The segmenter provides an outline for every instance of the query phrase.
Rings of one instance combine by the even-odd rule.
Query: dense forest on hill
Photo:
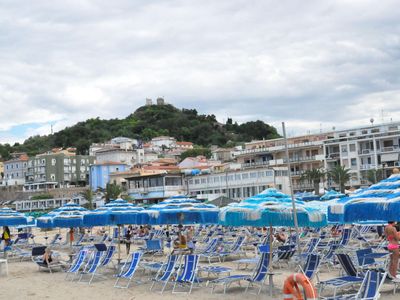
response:
[[[103,120],[99,118],[94,118],[81,122],[50,135],[30,137],[21,144],[17,143],[13,145],[5,144],[0,144],[0,155],[5,160],[10,158],[10,153],[17,152],[27,152],[29,156],[43,152],[55,147],[76,147],[79,154],[84,154],[88,152],[89,146],[93,143],[104,142],[118,136],[141,139],[147,141],[156,136],[165,135],[174,137],[179,141],[189,141],[199,146],[206,147],[211,145],[228,146],[257,139],[269,139],[279,137],[275,128],[259,120],[238,124],[229,118],[225,124],[219,123],[214,115],[199,115],[196,109],[180,109],[168,104],[166,105],[159,105],[143,106],[139,108],[132,114],[123,119],[117,119]]]

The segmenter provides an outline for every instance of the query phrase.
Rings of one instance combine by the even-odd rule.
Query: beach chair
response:
[[[312,238],[308,243],[305,250],[300,254],[296,257],[300,262],[300,263],[304,261],[304,260],[308,258],[308,256],[316,251],[318,243],[320,242],[320,239],[318,238]]]
[[[70,276],[71,278],[72,281],[76,275],[77,277],[77,275],[82,267],[86,258],[87,258],[88,252],[88,250],[86,249],[81,249],[78,254],[68,270],[66,272],[67,274],[65,279],[67,280]]]
[[[303,274],[308,277],[311,282],[315,276],[319,282],[318,277],[319,267],[321,260],[321,259],[320,255],[316,254],[308,254],[306,261],[303,267],[301,266],[299,266]]]
[[[145,254],[154,254],[152,255],[158,254],[162,254],[163,252],[162,240],[158,239],[147,239],[149,240],[145,240],[145,247],[141,248],[138,248]]]
[[[292,245],[287,245],[279,246],[277,250],[274,254],[274,258],[279,268],[281,267],[281,262],[286,262],[289,267],[289,262],[290,260],[294,255],[296,251],[295,246],[296,245],[290,244]]]
[[[329,272],[330,270],[330,266],[334,266],[335,262],[334,260],[335,256],[335,252],[339,247],[339,245],[334,243],[333,244],[332,243],[324,254],[321,260],[321,266],[326,265],[328,269]]]
[[[49,243],[48,246],[51,247],[55,247],[55,246],[60,244],[60,234],[58,233],[57,232]]]
[[[380,290],[385,280],[387,273],[383,273],[369,270],[366,273],[361,285],[357,293],[353,294],[336,295],[332,297],[321,297],[321,299],[330,300],[376,300],[380,298]]]
[[[319,288],[320,292],[319,293],[320,295],[325,287],[329,287],[333,288],[335,297],[337,290],[343,288],[356,285],[362,283],[363,279],[363,274],[358,272],[349,255],[344,253],[339,254],[335,254],[338,260],[343,269],[345,276],[338,277],[324,281],[319,281]]]
[[[112,258],[116,250],[116,246],[115,245],[111,245],[109,246],[108,246],[106,251],[100,262],[100,267],[103,268],[107,266],[111,263],[112,263]]]
[[[198,282],[197,273],[198,266],[199,260],[199,256],[197,255],[184,255],[184,262],[183,264],[178,271],[177,275],[175,279],[173,288],[172,293],[186,293],[190,294],[193,288],[194,282]],[[177,290],[178,286],[182,287],[185,285],[189,285],[189,289],[187,292],[183,291],[179,291]]]
[[[211,261],[213,258],[217,258],[220,262],[220,257],[218,253],[217,254],[217,250],[219,243],[219,238],[213,238],[208,244],[206,248],[202,250],[197,251],[196,254],[197,254],[202,258],[206,258],[211,265]]]
[[[244,245],[246,238],[245,236],[238,236],[232,246],[228,251],[223,251],[218,253],[219,256],[223,258],[224,261],[226,257],[231,256],[237,255],[239,256],[246,253],[243,251],[242,250],[242,246]]]
[[[223,285],[223,293],[225,294],[227,289],[235,282],[239,283],[244,280],[249,282],[246,288],[245,292],[247,292],[249,288],[255,285],[259,285],[259,288],[257,294],[260,294],[265,282],[267,275],[273,275],[272,273],[268,273],[269,259],[269,252],[263,252],[260,257],[256,268],[252,275],[232,275],[225,277],[216,279],[210,282],[212,286],[211,292],[214,293],[215,289],[218,285]]]
[[[156,275],[152,280],[153,281],[151,287],[150,286],[150,291],[152,291],[154,287],[157,283],[161,283],[162,287],[160,292],[163,293],[173,274],[174,274],[176,270],[175,268],[178,261],[179,257],[178,255],[169,255],[165,264],[162,265],[159,269]]]
[[[88,283],[89,285],[92,281],[101,262],[101,259],[104,253],[104,251],[100,251],[96,250],[92,255],[91,260],[90,258],[88,262],[81,273],[80,274],[79,282],[82,282],[85,275],[89,275],[90,279],[89,278]]]
[[[341,238],[338,243],[340,246],[341,247],[347,247],[350,241],[352,233],[352,229],[350,228],[346,228],[344,229],[343,229]]]
[[[117,275],[117,279],[114,285],[114,287],[119,288],[128,288],[135,273],[139,265],[140,260],[143,254],[142,252],[135,252],[131,254],[131,259],[130,261],[126,261],[122,268],[121,269],[120,273]],[[127,284],[125,285],[119,285],[120,280],[121,280],[123,279],[127,280]]]
[[[387,257],[388,259],[390,255],[389,253],[377,252],[373,252],[372,248],[364,248],[366,249],[361,249],[355,251],[358,263],[358,265],[361,269],[374,268],[380,268],[384,270],[387,262]],[[381,258],[386,258],[384,261],[377,261],[377,259],[383,259]]]
[[[39,270],[41,269],[45,269],[49,271],[51,274],[53,269],[60,269],[64,267],[64,264],[60,263],[56,263],[52,264],[49,265],[43,262],[43,256],[45,253],[46,246],[40,246],[32,248],[32,250],[31,257],[32,261],[38,265]]]

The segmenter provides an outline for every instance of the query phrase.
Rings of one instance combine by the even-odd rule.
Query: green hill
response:
[[[97,118],[93,118],[66,128],[51,135],[30,137],[21,144],[16,143],[12,146],[7,144],[0,145],[0,155],[7,160],[12,152],[27,152],[30,156],[43,152],[55,147],[76,147],[79,154],[87,153],[90,144],[107,141],[116,136],[122,136],[141,139],[146,141],[156,136],[165,135],[174,137],[180,141],[189,141],[200,146],[207,147],[213,144],[221,146],[231,146],[235,144],[263,138],[267,139],[279,137],[275,128],[259,120],[238,124],[229,118],[226,124],[219,123],[214,115],[201,115],[194,109],[178,109],[171,105],[152,105],[138,108],[135,112],[124,119],[116,119],[104,120]]]

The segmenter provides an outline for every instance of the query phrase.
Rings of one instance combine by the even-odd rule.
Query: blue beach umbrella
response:
[[[86,209],[72,202],[69,202],[63,206],[58,208],[54,210],[49,213],[37,218],[37,227],[42,228],[53,228],[58,227],[62,228],[75,227],[83,227],[83,216],[87,213]]]
[[[7,207],[4,207],[0,208],[0,226],[12,226],[27,225],[28,223],[28,218],[23,214],[13,210]]]
[[[252,226],[256,227],[269,226],[281,226],[294,227],[292,200],[288,195],[278,192],[274,189],[268,189],[262,193],[244,200],[239,203],[233,203],[221,209],[219,216],[220,224],[227,226]],[[319,209],[308,206],[306,202],[295,200],[299,227],[321,227],[326,225],[326,215]]]
[[[176,197],[170,198],[145,210],[141,211],[138,215],[138,222],[155,225],[167,225],[180,224],[184,225],[201,224],[218,224],[218,217],[219,209],[217,206],[210,204],[205,204],[197,200],[180,196],[182,197]]]
[[[324,201],[329,200],[337,199],[346,197],[346,195],[342,193],[338,192],[334,190],[329,190],[331,191],[326,192],[320,199]]]
[[[351,196],[344,206],[344,223],[353,223],[372,222],[376,221],[380,222],[385,221],[400,221],[400,174],[392,174],[388,179],[383,180],[378,183],[373,185],[357,194]]]
[[[302,201],[315,201],[320,200],[320,196],[313,194],[315,193],[309,192],[303,192],[301,193],[297,193],[295,194],[295,198]]]

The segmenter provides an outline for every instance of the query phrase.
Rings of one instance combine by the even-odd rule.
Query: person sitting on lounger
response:
[[[185,236],[182,231],[179,231],[178,233],[178,237],[174,242],[174,249],[172,253],[173,255],[176,250],[177,250],[180,252],[188,250],[186,237]]]

